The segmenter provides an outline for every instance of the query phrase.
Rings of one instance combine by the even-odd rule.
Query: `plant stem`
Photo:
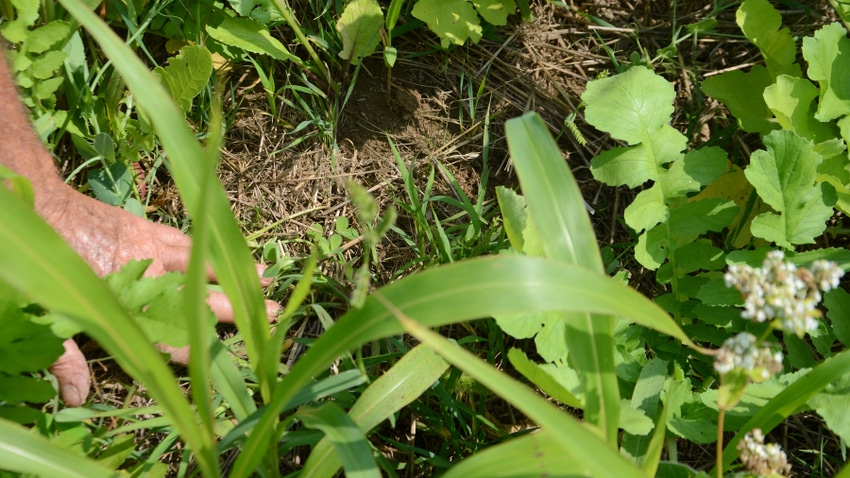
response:
[[[716,446],[716,474],[717,478],[722,478],[723,474],[723,462],[722,458],[723,452],[723,434],[725,414],[725,408],[720,407],[719,411]]]
[[[307,51],[318,69],[322,77],[335,92],[337,91],[336,83],[332,81],[329,72],[312,47],[309,40],[302,31],[290,8],[286,5],[284,5],[283,0],[273,0],[284,19],[294,32],[298,40]]]

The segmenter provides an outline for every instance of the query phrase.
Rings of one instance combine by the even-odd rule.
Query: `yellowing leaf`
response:
[[[483,35],[478,16],[472,4],[465,0],[421,0],[416,3],[411,12],[414,17],[425,22],[431,29],[440,36],[442,48],[447,48],[452,44],[463,45],[468,38],[477,43]]]
[[[376,0],[353,0],[345,8],[337,24],[337,28],[342,39],[343,49],[338,55],[343,59],[350,60],[352,64],[359,64],[362,58],[372,54],[375,50],[380,40],[380,31],[383,25],[383,16],[380,6]]]

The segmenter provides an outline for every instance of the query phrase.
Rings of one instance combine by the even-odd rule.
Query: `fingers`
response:
[[[217,318],[219,322],[226,323],[233,323],[234,319],[233,309],[231,303],[225,294],[218,292],[210,292],[207,303]],[[269,300],[264,300],[267,317],[270,322],[275,320],[280,311],[280,305],[273,301]]]
[[[68,339],[63,343],[65,351],[50,368],[50,372],[56,377],[59,384],[61,399],[70,407],[76,407],[81,405],[86,402],[90,386],[90,376],[88,367],[85,358],[77,345],[73,339]]]

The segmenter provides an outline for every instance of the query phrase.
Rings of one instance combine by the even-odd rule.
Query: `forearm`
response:
[[[37,211],[44,214],[47,201],[51,195],[64,194],[68,188],[63,183],[56,170],[53,158],[41,143],[30,124],[24,107],[18,97],[12,74],[7,64],[5,48],[0,43],[0,105],[0,164],[29,179],[35,190]]]

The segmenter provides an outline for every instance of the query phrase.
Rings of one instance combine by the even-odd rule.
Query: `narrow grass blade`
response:
[[[569,454],[563,453],[560,443],[553,439],[548,429],[543,429],[526,435],[512,439],[479,452],[451,467],[441,478],[496,478],[537,477],[582,478],[587,477],[587,472]]]
[[[448,369],[448,364],[438,355],[427,347],[417,346],[404,355],[393,367],[368,387],[361,395],[348,414],[362,432],[366,433],[418,397],[434,383]],[[301,478],[329,478],[335,475],[341,465],[339,457],[333,453],[333,449],[329,440],[323,439],[313,449],[301,473]]]
[[[0,418],[0,468],[18,473],[31,474],[39,476],[59,476],[69,478],[79,478],[120,477],[119,473],[104,467],[100,464],[66,448],[50,442],[41,436],[5,419]]]
[[[387,301],[386,305],[394,310],[398,319],[408,332],[436,351],[454,366],[464,371],[495,393],[511,403],[525,414],[547,430],[551,438],[558,446],[560,452],[570,456],[576,464],[576,470],[561,470],[568,473],[587,470],[591,475],[597,477],[646,478],[642,472],[623,457],[594,431],[584,426],[575,418],[554,406],[532,391],[467,351],[434,332],[424,325],[403,314]]]
[[[72,318],[108,352],[113,356],[122,368],[145,384],[161,406],[164,413],[197,455],[199,467],[209,476],[216,476],[218,469],[214,449],[204,449],[213,441],[212,437],[204,436],[204,430],[197,427],[195,416],[178,386],[176,378],[165,363],[161,355],[145,338],[144,334],[107,287],[88,266],[50,227],[19,199],[4,188],[0,187],[0,251],[0,278],[44,307]]]
[[[330,401],[318,407],[303,408],[296,415],[306,427],[321,430],[333,445],[345,471],[345,476],[349,478],[380,478],[381,475],[372,455],[372,451],[364,434],[344,411],[338,406]]]
[[[237,366],[229,356],[226,348],[221,342],[215,341],[210,348],[210,353],[212,358],[211,371],[213,382],[216,389],[225,399],[233,412],[235,418],[241,422],[257,410],[254,400],[248,392],[248,388]]]
[[[60,0],[61,4],[86,28],[118,71],[142,108],[147,111],[160,140],[170,160],[172,174],[189,213],[197,218],[202,207],[200,191],[203,176],[211,174],[203,165],[206,155],[186,123],[182,112],[172,101],[162,101],[169,96],[157,79],[113,31],[79,0]],[[267,321],[258,279],[250,253],[232,214],[223,188],[216,178],[208,178],[210,187],[207,205],[210,217],[210,260],[218,280],[232,304],[235,322],[244,336],[247,352],[253,363],[258,363],[261,358],[259,348],[268,335]]]
[[[435,268],[413,275],[381,289],[381,294],[407,315],[415,317],[425,325],[431,327],[500,314],[558,310],[589,311],[594,313],[627,317],[640,324],[668,334],[697,350],[702,350],[691,341],[662,309],[640,294],[610,277],[583,268],[532,257],[507,255],[475,259]],[[402,333],[403,329],[390,312],[374,297],[368,297],[361,309],[350,311],[320,337],[276,388],[265,412],[267,417],[277,417],[299,389],[343,353],[369,341]],[[262,457],[263,444],[273,441],[274,426],[269,421],[261,420],[244,447],[232,470],[232,477],[248,476]]]
[[[510,120],[506,124],[508,146],[527,202],[528,218],[534,226],[547,257],[551,260],[580,265],[596,271],[603,271],[603,265],[593,229],[584,207],[584,199],[557,145],[540,117],[533,112]],[[587,312],[565,314],[567,328],[566,345],[570,352],[570,359],[580,376],[586,397],[585,419],[599,426],[611,444],[617,444],[620,402],[618,382],[615,371],[613,332],[615,323],[612,316],[595,316]]]
[[[758,413],[740,428],[733,439],[729,442],[723,451],[723,466],[726,470],[738,456],[737,444],[749,430],[759,428],[766,434],[789,416],[807,408],[807,402],[821,391],[828,385],[844,375],[850,368],[850,350],[846,350],[834,356],[825,360],[805,375],[786,388],[761,408]],[[716,470],[711,470],[710,475],[714,474]]]

